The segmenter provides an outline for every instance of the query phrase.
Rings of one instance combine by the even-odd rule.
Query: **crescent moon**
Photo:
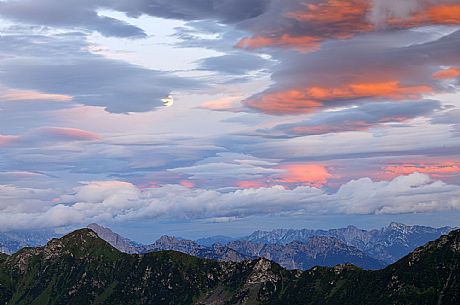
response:
[[[169,107],[173,105],[174,104],[174,100],[172,95],[168,95],[166,98],[162,99],[163,104],[165,107]]]

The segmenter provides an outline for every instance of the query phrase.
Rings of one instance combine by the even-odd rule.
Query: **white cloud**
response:
[[[318,188],[303,186],[291,190],[278,186],[268,188],[248,189],[225,192],[202,189],[191,189],[177,185],[170,185],[142,190],[129,183],[117,181],[101,181],[89,182],[76,188],[74,194],[61,196],[62,204],[48,204],[42,210],[26,211],[9,210],[7,206],[0,206],[0,230],[8,230],[24,228],[36,228],[83,224],[93,221],[126,221],[153,218],[181,220],[185,219],[194,220],[204,219],[212,221],[225,219],[226,221],[250,216],[271,215],[281,215],[368,214],[386,214],[417,213],[454,210],[460,210],[460,186],[447,184],[443,182],[433,180],[427,175],[416,173],[408,176],[401,176],[389,181],[375,182],[368,178],[351,181],[343,185],[337,192],[330,194]],[[0,189],[3,197],[9,193],[18,201],[34,200],[30,194],[37,193],[37,199],[42,198],[42,193],[33,191],[28,192],[11,187]]]

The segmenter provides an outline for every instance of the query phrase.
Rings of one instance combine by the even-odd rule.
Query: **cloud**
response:
[[[236,47],[244,49],[256,49],[270,47],[282,47],[291,48],[300,52],[306,52],[315,51],[319,49],[321,44],[321,40],[319,38],[310,36],[295,37],[288,34],[284,34],[279,37],[272,37],[256,36],[248,38],[244,38],[239,41],[236,45]]]
[[[142,29],[113,18],[102,16],[97,13],[97,9],[110,1],[78,1],[73,0],[64,2],[55,0],[46,0],[39,3],[32,0],[13,0],[11,1],[0,1],[0,16],[24,23],[48,26],[78,29],[82,28],[91,31],[96,31],[105,36],[122,37],[139,38],[146,37],[145,33]]]
[[[460,47],[460,30],[439,38],[436,34],[429,38],[425,32],[423,36],[416,33],[400,32],[382,33],[359,37],[351,40],[330,42],[328,47],[317,52],[305,54],[280,54],[278,58],[281,62],[272,74],[273,83],[270,88],[247,99],[242,103],[253,110],[275,115],[298,114],[316,112],[325,108],[341,107],[351,104],[367,102],[371,100],[379,101],[417,99],[432,94],[451,91],[452,87],[447,86],[443,80],[432,77],[442,66],[455,66],[459,59],[459,53],[455,51]]]
[[[177,1],[159,0],[141,0],[137,1],[115,0],[69,0],[64,2],[57,0],[46,0],[38,2],[31,0],[0,1],[0,16],[22,23],[72,29],[91,31],[96,31],[105,36],[128,38],[143,38],[147,36],[143,29],[120,20],[102,15],[100,10],[111,10],[124,13],[129,16],[137,18],[142,15],[173,19],[192,20],[207,20],[211,19],[224,23],[235,23],[256,17],[263,13],[270,2],[265,0],[181,0]]]
[[[67,102],[72,100],[71,96],[60,94],[49,94],[37,91],[29,90],[23,90],[7,89],[3,88],[0,94],[0,102],[9,101],[13,102],[18,101],[39,101],[62,102]]]
[[[230,74],[238,75],[242,75],[247,74],[251,72],[261,70],[266,68],[269,66],[269,62],[261,57],[257,55],[244,53],[230,54],[223,55],[216,57],[210,57],[202,60],[198,62],[199,66],[199,70],[213,71]]]
[[[329,179],[333,177],[325,166],[316,164],[289,164],[280,166],[279,168],[286,170],[287,173],[282,175],[274,181],[278,182],[292,184],[303,185],[307,185],[316,187],[320,187],[324,185]]]
[[[265,48],[282,48],[295,50],[302,52],[318,50],[327,40],[349,39],[361,34],[374,32],[385,26],[391,29],[406,29],[429,25],[460,25],[460,18],[457,13],[460,9],[460,5],[451,0],[434,1],[430,0],[409,0],[405,1],[389,0],[358,0],[340,1],[336,0],[304,1],[274,1],[262,15],[257,18],[244,22],[241,27],[251,32],[253,36],[244,38],[238,43],[237,47],[250,49]]]
[[[240,103],[242,96],[226,96],[221,98],[213,100],[206,102],[199,107],[200,109],[204,109],[216,111],[237,112],[243,112],[244,110]]]
[[[256,180],[262,178],[267,179],[271,176],[284,173],[284,170],[275,168],[276,163],[271,162],[258,159],[247,155],[230,153],[218,153],[216,157],[211,157],[203,160],[189,167],[181,167],[169,169],[170,172],[186,175],[191,179],[207,181],[212,180],[215,184],[217,181],[240,180]]]
[[[312,112],[317,108],[324,107],[326,103],[330,102],[351,101],[374,98],[379,99],[402,100],[410,98],[419,98],[424,94],[432,93],[433,89],[429,86],[424,85],[418,86],[405,86],[397,81],[387,81],[383,82],[352,83],[343,85],[339,87],[329,87],[315,86],[304,88],[298,88],[279,92],[264,94],[246,101],[246,106],[272,114],[281,114],[304,113]]]
[[[378,26],[388,26],[413,27],[427,25],[456,25],[460,24],[460,19],[459,15],[460,11],[460,4],[455,0],[445,0],[441,1],[427,0],[409,0],[405,1],[389,0],[373,0],[372,10],[370,16],[369,15],[371,21]]]
[[[460,76],[460,69],[458,68],[452,67],[450,68],[445,69],[435,72],[432,76],[436,79],[452,79],[456,78]]]
[[[22,135],[14,136],[4,136],[3,146],[28,146],[32,144],[35,145],[39,144],[39,143],[48,145],[52,143],[58,143],[80,141],[98,141],[102,139],[102,137],[96,133],[88,131],[75,128],[51,127],[42,127],[35,129],[31,130],[26,133]],[[0,139],[0,145],[3,143]]]
[[[10,55],[0,60],[2,67],[2,73],[0,77],[0,83],[11,88],[21,88],[13,92],[5,92],[5,99],[32,99],[40,101],[47,99],[55,99],[65,100],[72,96],[72,103],[104,107],[107,111],[116,113],[139,112],[146,112],[162,106],[161,99],[173,91],[202,88],[203,86],[197,81],[178,77],[166,72],[155,71],[121,61],[109,59],[86,51],[88,44],[82,36],[77,34],[61,35],[36,35],[30,36],[18,34],[0,37],[0,52]]]
[[[438,124],[460,124],[460,109],[454,109],[439,114],[433,118],[432,122]]]
[[[18,138],[15,136],[0,135],[0,146],[3,146],[9,144],[13,142]]]
[[[381,126],[386,123],[396,122],[401,123],[420,116],[432,115],[435,110],[439,110],[441,107],[440,101],[424,100],[422,101],[390,102],[385,102],[369,103],[354,107],[342,110],[323,112],[315,114],[307,120],[288,124],[281,124],[267,130],[261,130],[262,134],[275,137],[289,137],[326,134],[331,133],[337,133],[353,131],[365,131],[373,127]]]
[[[83,130],[74,128],[68,128],[48,127],[44,127],[38,129],[33,132],[36,134],[45,137],[48,139],[53,139],[67,141],[92,141],[101,140],[101,136],[93,132]]]
[[[385,166],[384,169],[386,177],[391,177],[393,178],[402,175],[406,175],[414,173],[418,173],[427,174],[438,179],[445,178],[451,176],[460,176],[460,162],[456,161],[447,161],[423,161],[405,162],[390,164]]]
[[[385,25],[388,20],[390,19],[399,18],[397,19],[407,18],[421,10],[427,5],[436,2],[431,0],[408,0],[404,1],[390,0],[372,0],[371,12],[369,15],[370,20],[375,24],[381,26]]]
[[[172,219],[177,220],[220,219],[227,218],[236,219],[252,216],[275,215],[301,215],[350,214],[354,215],[416,213],[460,210],[460,187],[433,180],[427,175],[416,173],[406,176],[400,176],[390,181],[375,182],[368,178],[353,180],[343,185],[337,192],[329,194],[318,188],[303,186],[291,190],[276,186],[264,188],[236,190],[228,192],[200,189],[192,189],[178,185],[167,185],[162,187],[141,190],[132,184],[118,181],[100,181],[88,182],[76,188],[73,195],[61,195],[59,204],[46,204],[37,209],[39,201],[42,205],[50,195],[49,190],[38,191],[5,186],[0,187],[0,197],[25,202],[30,205],[34,202],[34,209],[21,210],[21,205],[15,204],[13,209],[9,209],[12,203],[0,206],[0,228],[4,230],[74,225],[96,221],[127,221],[145,219]]]

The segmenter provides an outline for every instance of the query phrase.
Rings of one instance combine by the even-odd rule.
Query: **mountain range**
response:
[[[145,305],[149,304],[162,305],[170,304],[193,305],[311,305],[315,304],[332,305],[388,305],[456,305],[460,304],[460,230],[454,231],[416,250],[390,266],[378,271],[366,271],[352,265],[338,265],[334,267],[315,267],[307,271],[287,270],[264,258],[239,262],[221,262],[203,259],[172,251],[164,251],[145,254],[130,254],[122,253],[100,238],[91,229],[81,229],[58,239],[53,239],[44,247],[23,249],[11,256],[0,254],[0,304],[17,305]]]
[[[295,241],[303,242],[314,236],[325,236],[337,238],[348,245],[353,246],[374,258],[391,264],[418,247],[445,234],[449,233],[454,228],[448,227],[435,228],[423,226],[410,226],[393,222],[388,226],[380,229],[368,230],[359,229],[354,226],[349,226],[345,228],[326,230],[316,230],[304,229],[300,230],[286,229],[282,229],[270,231],[257,231],[247,236],[240,239],[252,242],[266,244],[278,244],[285,245]]]
[[[193,241],[170,236],[164,236],[152,244],[146,245],[140,244],[113,232],[108,228],[95,224],[87,225],[100,237],[122,252],[130,254],[142,254],[167,250],[177,251],[197,257],[222,261],[240,262],[246,259],[254,259],[260,257],[272,260],[285,268],[306,270],[314,266],[334,266],[338,264],[350,263],[365,269],[380,269],[394,262],[416,248],[453,230],[449,227],[435,228],[420,226],[409,226],[396,223],[392,223],[388,226],[377,230],[364,230],[351,226],[345,228],[328,230],[288,230],[284,229],[269,231],[257,231],[245,237],[237,238],[218,236]],[[43,246],[50,238],[60,236],[52,231],[40,231],[38,232],[13,232],[0,234],[0,248],[4,253],[11,254],[24,247]]]
[[[248,259],[252,259],[260,257],[272,260],[289,269],[300,269],[305,270],[317,265],[324,266],[333,266],[342,263],[352,263],[362,268],[369,269],[378,269],[383,268],[386,264],[382,261],[374,259],[352,246],[349,246],[334,237],[314,236],[303,242],[294,241],[286,245],[254,243],[249,241],[241,240],[236,240],[225,245],[218,244],[218,243],[208,246],[201,245],[194,241],[168,236],[163,236],[153,244],[138,246],[133,242],[113,232],[110,229],[94,224],[87,226],[99,235],[103,239],[119,250],[126,253],[139,253],[139,254],[169,250],[176,251],[201,258],[212,259],[220,261],[229,261],[238,262]]]
[[[53,238],[62,236],[63,235],[51,230],[38,230],[34,231],[20,231],[0,232],[0,253],[12,254],[25,247],[31,247],[42,246],[46,244],[49,240]]]

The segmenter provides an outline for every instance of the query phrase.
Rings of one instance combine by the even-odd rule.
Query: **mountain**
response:
[[[96,224],[91,224],[87,227],[92,229],[98,236],[120,251],[131,254],[138,253],[147,253],[171,250],[194,256],[201,258],[218,260],[219,261],[227,261],[240,262],[247,259],[252,259],[257,257],[261,257],[269,259],[288,269],[298,269],[305,270],[317,265],[324,266],[333,266],[342,263],[351,263],[365,269],[379,269],[385,267],[385,263],[368,256],[361,251],[334,238],[328,237],[312,237],[305,242],[292,242],[286,245],[270,244],[258,244],[245,241],[234,241],[224,246],[219,244],[213,244],[209,246],[200,245],[198,242],[169,236],[163,236],[154,243],[149,245],[141,245],[136,243],[113,232],[109,229]]]
[[[180,252],[201,258],[212,259],[222,261],[229,261],[238,262],[254,257],[243,255],[229,247],[215,244],[210,247],[203,246],[194,241],[176,238],[169,236],[164,236],[152,244],[139,248],[139,253],[145,253],[169,250]]]
[[[125,253],[132,254],[144,254],[152,252],[166,251],[168,250],[180,252],[201,258],[212,259],[222,261],[232,261],[239,262],[253,257],[243,255],[228,247],[217,244],[208,247],[200,245],[196,242],[189,240],[168,236],[163,236],[154,243],[147,245],[143,245],[121,236],[110,229],[94,223],[86,226],[93,231],[102,239],[118,250]]]
[[[0,252],[8,254],[12,254],[25,247],[33,247],[45,245],[47,242],[53,238],[63,236],[52,230],[37,230],[35,231],[16,231],[4,232],[0,233]]]
[[[95,232],[99,237],[107,242],[115,248],[122,252],[128,253],[130,254],[139,253],[139,249],[142,245],[123,237],[119,234],[115,233],[110,229],[102,226],[95,223],[91,223],[87,227]]]
[[[228,244],[228,247],[248,256],[257,257],[262,257],[273,261],[288,269],[299,269],[304,270],[309,269],[315,266],[333,266],[345,263],[350,263],[365,269],[380,269],[385,267],[386,265],[383,261],[379,261],[367,255],[353,246],[350,246],[335,238],[322,236],[314,236],[304,242],[294,241],[285,245],[275,244],[266,244],[254,243],[247,241],[235,241]]]
[[[227,236],[219,235],[215,235],[217,236],[212,236],[199,239],[196,240],[197,243],[203,246],[205,246],[209,247],[215,244],[221,244],[221,245],[230,243],[231,242],[237,240],[237,238],[235,238]]]
[[[307,271],[289,271],[266,259],[239,262],[220,262],[202,259],[171,251],[160,252],[143,255],[131,255],[120,252],[101,239],[92,230],[84,229],[72,233],[60,239],[54,239],[42,248],[26,248],[11,256],[0,255],[0,304],[17,305],[100,305],[149,304],[164,305],[169,304],[194,305],[311,305],[315,304],[332,305],[342,304],[347,305],[456,305],[460,303],[460,229],[422,247],[386,268],[378,271],[366,271],[350,265],[340,265],[333,267],[316,267]]]
[[[239,239],[255,243],[270,244],[278,244],[285,245],[295,241],[305,242],[310,238],[314,236],[324,236],[337,238],[341,241],[362,251],[373,258],[389,263],[393,263],[416,248],[449,232],[454,228],[449,227],[435,228],[420,226],[412,226],[396,223],[392,223],[388,226],[380,229],[370,230],[370,231],[359,229],[353,226],[349,226],[346,228],[326,230],[316,230],[304,229],[300,230],[286,229],[281,229],[270,231],[257,231],[246,237]]]

